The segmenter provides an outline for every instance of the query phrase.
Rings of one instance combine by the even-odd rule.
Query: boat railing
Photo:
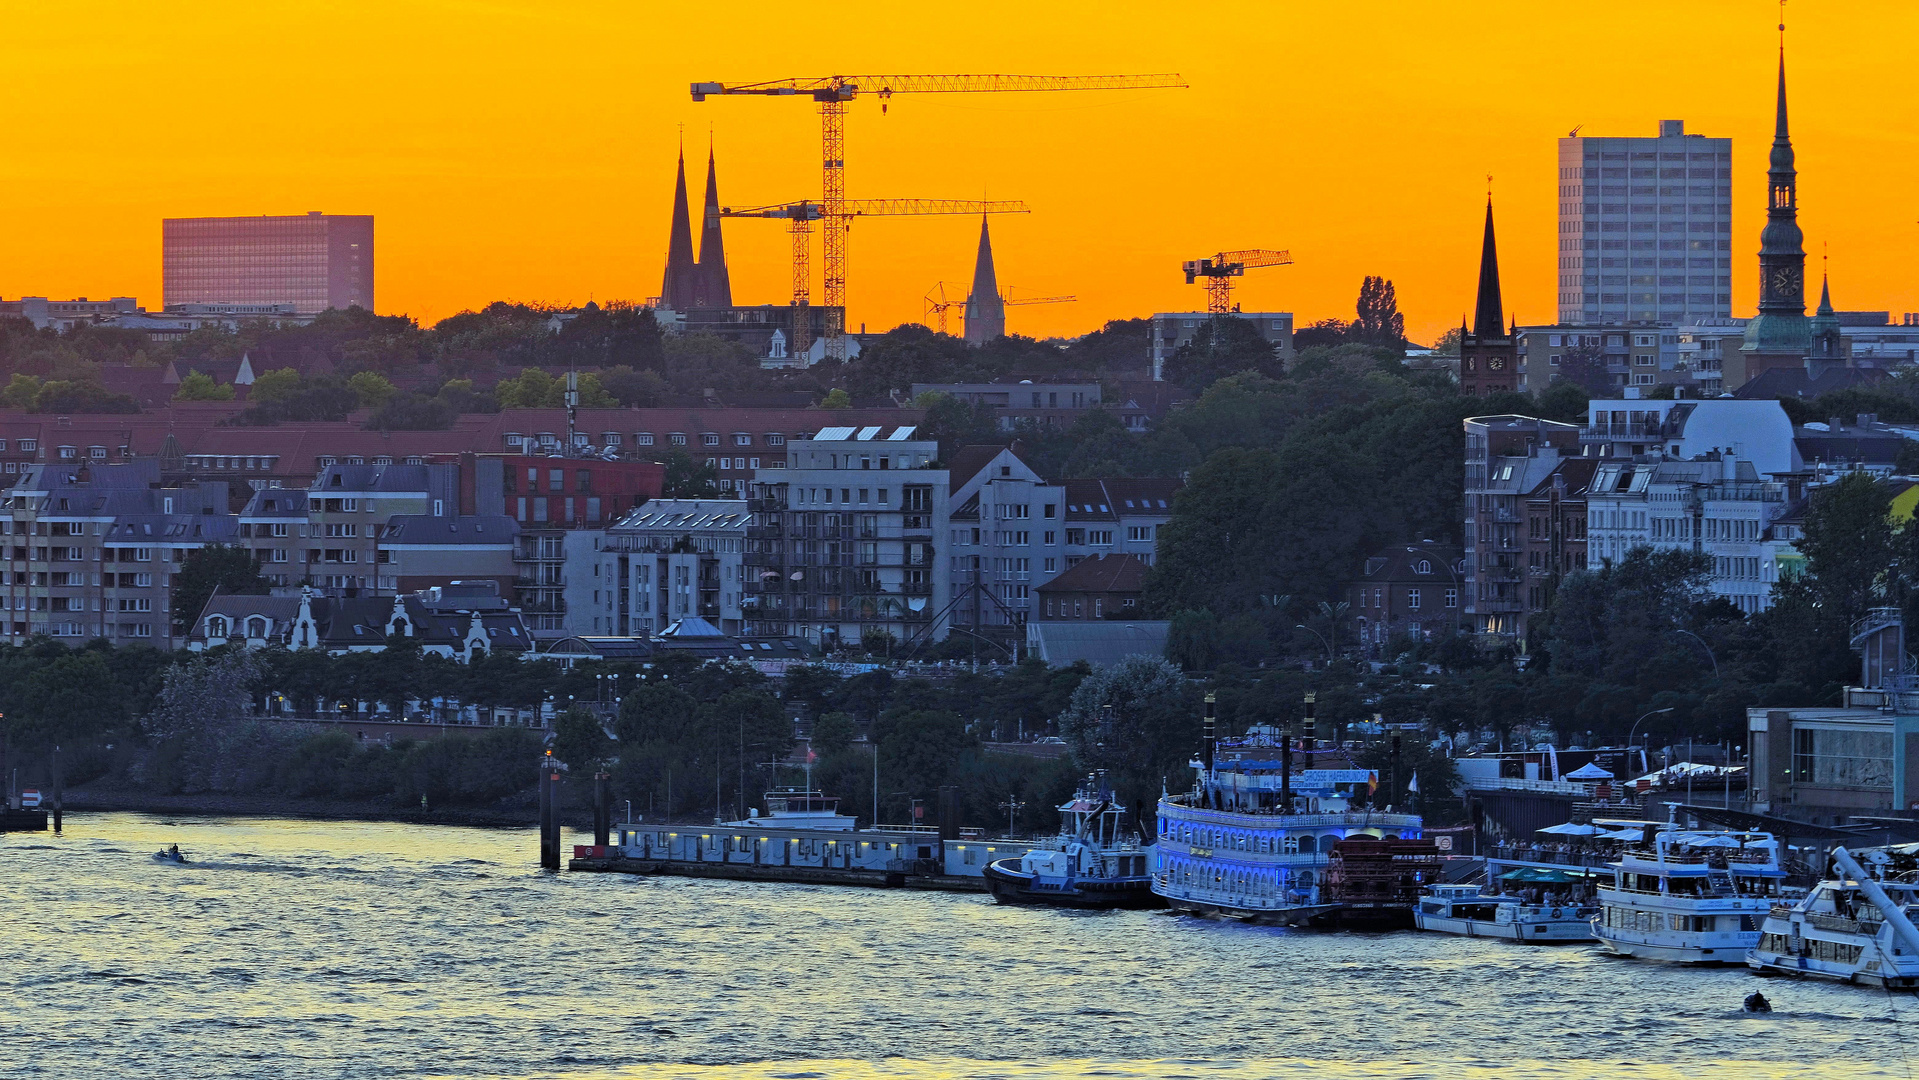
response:
[[[1876,934],[1878,924],[1841,916],[1807,912],[1805,917],[1807,922],[1816,928],[1841,933],[1859,933]],[[1871,926],[1870,931],[1865,928]]]

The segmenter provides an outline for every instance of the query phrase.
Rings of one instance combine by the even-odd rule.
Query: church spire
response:
[[[987,220],[983,214],[975,271],[965,309],[964,340],[970,344],[983,344],[1006,334],[1004,304],[998,287]]]
[[[1489,194],[1487,201],[1477,302],[1472,330],[1474,336],[1481,338],[1498,338],[1506,333],[1498,269],[1492,202]]]
[[[714,151],[710,143],[698,268],[699,288],[697,307],[731,307],[730,278],[726,264],[719,209]]]
[[[1743,351],[1785,358],[1805,356],[1812,343],[1812,328],[1806,316],[1803,235],[1797,221],[1795,157],[1789,130],[1782,19],[1775,110],[1775,135],[1769,156],[1767,221],[1762,231],[1759,257],[1761,276],[1757,317],[1747,324]],[[1764,370],[1748,362],[1749,376]]]
[[[688,196],[682,146],[678,162],[667,260],[661,295],[661,304],[668,309],[682,312],[690,310],[697,304],[699,269],[694,256],[689,214]]]

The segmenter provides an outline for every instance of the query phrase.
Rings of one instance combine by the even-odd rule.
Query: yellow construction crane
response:
[[[788,219],[792,246],[792,304],[796,309],[810,306],[810,238],[812,224],[825,216],[821,204],[807,201],[739,209],[721,207],[716,212],[718,217]],[[999,214],[1031,212],[1021,200],[867,199],[845,201],[841,204],[843,217]],[[791,349],[795,355],[801,355],[812,346],[811,321],[802,313],[795,311]],[[829,309],[829,330],[832,321]]]
[[[698,82],[691,84],[691,98],[697,103],[711,96],[741,95],[808,98],[818,105],[822,123],[822,186],[820,206],[823,229],[823,300],[828,310],[826,324],[827,357],[845,359],[844,326],[848,241],[852,214],[846,213],[844,123],[846,104],[863,93],[879,96],[883,114],[893,94],[1062,91],[1183,88],[1188,84],[1176,74],[1075,76],[998,75],[892,75],[844,75],[747,83]]]
[[[1185,261],[1182,266],[1187,284],[1193,284],[1197,278],[1204,278],[1208,296],[1208,312],[1216,316],[1228,314],[1235,310],[1231,301],[1232,279],[1241,275],[1248,269],[1292,264],[1292,260],[1288,251],[1254,249],[1219,253],[1209,258]]]
[[[924,297],[925,313],[935,315],[937,322],[937,330],[941,335],[948,332],[948,311],[954,309],[965,309],[970,299],[966,297],[947,299],[944,282],[936,282],[932,290]],[[1001,296],[1002,303],[1007,306],[1017,306],[1076,302],[1076,295],[1015,298]]]

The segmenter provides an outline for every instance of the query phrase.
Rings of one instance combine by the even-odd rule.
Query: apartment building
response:
[[[1581,455],[1578,426],[1511,414],[1468,418],[1464,421],[1466,449],[1464,514],[1465,560],[1465,611],[1467,628],[1493,641],[1505,641],[1525,652],[1529,619],[1527,510],[1530,501],[1567,458]]]
[[[189,482],[173,486],[163,485],[157,461],[143,459],[119,464],[35,464],[18,473],[16,482],[4,490],[4,518],[0,518],[0,543],[6,547],[5,582],[0,585],[0,617],[8,642],[21,645],[31,635],[47,635],[75,644],[95,638],[167,649],[175,645],[169,600],[172,579],[190,552],[208,544],[234,542],[237,522],[228,512],[225,484]],[[194,613],[179,613],[189,622]]]
[[[1712,557],[1710,591],[1749,614],[1766,610],[1783,561],[1789,567],[1795,559],[1790,540],[1775,539],[1773,525],[1794,500],[1794,485],[1762,476],[1751,461],[1715,451],[1695,460],[1605,461],[1598,464],[1588,497],[1589,537],[1587,565],[1594,570],[1640,546],[1698,551]]]
[[[1682,323],[1731,316],[1731,140],[1685,133],[1683,120],[1663,120],[1655,137],[1574,136],[1558,139],[1558,214],[1559,320],[1562,324]]]
[[[949,527],[948,470],[936,467],[937,441],[917,437],[915,427],[834,427],[822,428],[811,438],[789,442],[783,469],[761,469],[750,489],[742,631],[749,637],[795,637],[823,647],[857,643],[868,633],[884,632],[898,639],[943,635],[933,620],[952,598],[949,566],[935,558],[935,542]]]
[[[1427,541],[1415,544],[1396,544],[1380,549],[1366,559],[1355,579],[1347,584],[1346,595],[1361,644],[1376,656],[1388,642],[1400,637],[1416,639],[1442,637],[1463,629],[1461,596],[1465,558],[1461,547]]]
[[[1015,382],[973,383],[913,383],[910,390],[915,401],[924,393],[945,394],[969,403],[994,408],[1000,429],[1010,431],[1023,424],[1056,427],[1069,427],[1088,411],[1103,407],[1099,383],[1048,383],[1024,380]]]
[[[740,637],[748,613],[745,556],[751,519],[746,499],[652,499],[603,529],[578,530],[566,536],[567,587],[565,628],[575,636],[650,636],[665,630],[672,622],[691,617],[702,618],[728,636]]]
[[[1205,312],[1157,313],[1152,316],[1150,347],[1153,380],[1163,381],[1163,365],[1181,347],[1191,342],[1200,328],[1206,325],[1214,316]],[[1295,353],[1292,342],[1295,316],[1289,312],[1236,312],[1231,316],[1249,322],[1273,347],[1282,364],[1290,365]]]

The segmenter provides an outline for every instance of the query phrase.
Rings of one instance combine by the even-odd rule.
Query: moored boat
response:
[[[1640,842],[1626,847],[1613,867],[1613,881],[1596,890],[1601,912],[1593,920],[1593,934],[1608,950],[1624,956],[1696,964],[1734,964],[1744,962],[1747,951],[1759,942],[1759,924],[1776,900],[1784,874],[1778,864],[1778,842],[1769,833],[1731,830],[1689,831],[1667,824]]]
[[[1201,754],[1192,764],[1196,774],[1192,791],[1160,798],[1153,891],[1178,911],[1251,921],[1320,926],[1410,927],[1419,891],[1437,880],[1440,864],[1436,845],[1422,838],[1422,818],[1369,806],[1378,779],[1372,771],[1355,767],[1343,749],[1319,750],[1313,737],[1310,696],[1304,741],[1273,725],[1256,725],[1240,738],[1216,739],[1212,697],[1208,695]]]
[[[1811,976],[1905,990],[1919,989],[1919,892],[1919,845],[1852,852],[1841,846],[1832,853],[1834,876],[1821,882],[1793,905],[1775,905],[1761,924],[1759,940],[1746,955],[1746,964],[1757,972]]]
[[[1531,903],[1517,895],[1485,892],[1477,885],[1440,885],[1432,887],[1414,910],[1414,926],[1422,930],[1541,944],[1592,941],[1591,922],[1597,906],[1572,902],[1560,903]]]
[[[1034,849],[1019,858],[990,861],[982,871],[989,890],[998,902],[1088,908],[1143,908],[1163,906],[1163,901],[1152,892],[1146,851],[1137,843],[1136,835],[1124,830],[1124,806],[1116,801],[1102,774],[1095,774],[1084,781],[1072,800],[1060,806],[1062,830],[1050,845]]]

